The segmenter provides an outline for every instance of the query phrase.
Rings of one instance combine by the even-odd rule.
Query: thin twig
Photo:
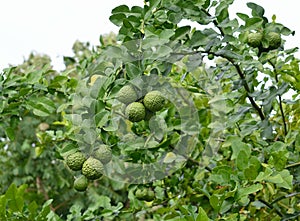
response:
[[[285,167],[286,169],[289,168],[293,167],[300,166],[300,162],[295,163],[291,164],[290,164]]]
[[[284,130],[285,137],[287,134],[287,128],[285,120],[285,116],[283,108],[282,99],[281,95],[279,93],[278,95],[279,101],[279,105],[282,118]],[[273,68],[275,75],[275,80],[277,84],[279,82],[278,77],[277,71],[276,67],[271,60],[268,60],[268,61],[271,65]]]
[[[280,211],[277,209],[273,207],[274,206],[262,199],[259,199],[260,203],[261,202],[271,209],[274,209],[277,214],[281,217],[285,217],[284,216],[281,211]]]
[[[297,192],[289,194],[279,197],[270,203],[271,205],[274,204],[283,199],[290,198],[295,196],[300,195],[300,192]]]

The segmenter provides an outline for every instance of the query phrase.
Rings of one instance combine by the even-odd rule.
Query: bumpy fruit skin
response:
[[[143,102],[146,108],[151,111],[154,112],[161,110],[164,107],[165,103],[165,99],[162,95],[160,91],[151,91],[146,94],[143,100]]]
[[[93,157],[101,161],[102,164],[106,164],[110,162],[112,158],[112,151],[110,147],[104,144],[100,145],[99,145],[95,151],[93,153]]]
[[[73,187],[74,185],[74,189],[81,192],[86,190],[88,185],[88,180],[85,176],[81,175],[81,176],[75,179],[74,183]]]
[[[98,160],[93,157],[89,157],[84,163],[82,167],[82,174],[88,178],[90,180],[95,180],[101,177],[103,173],[104,169],[103,164]]]
[[[276,49],[280,47],[281,45],[281,37],[279,33],[273,32],[269,32],[266,36],[267,41],[268,39],[269,45],[269,49]]]
[[[82,152],[78,151],[76,152],[71,154],[67,156],[66,161],[66,163],[70,169],[74,171],[78,171],[81,170],[83,164],[86,160],[86,158],[84,154]]]
[[[137,199],[147,201],[151,201],[155,199],[155,194],[153,190],[145,188],[140,188],[136,190],[135,195]]]
[[[155,194],[153,190],[149,189],[147,190],[147,194],[145,198],[145,201],[153,201],[155,198]]]
[[[145,196],[146,198],[147,193],[147,189],[146,188],[140,189],[140,188],[136,190],[135,194],[136,198],[140,200],[144,200]]]
[[[117,99],[121,102],[125,104],[128,104],[133,102],[137,100],[138,98],[137,94],[133,87],[129,85],[126,85],[122,87],[119,91],[117,95]]]
[[[248,39],[247,42],[249,46],[256,48],[260,46],[262,41],[263,37],[262,33],[251,33],[248,35]]]
[[[125,110],[125,114],[130,121],[133,122],[138,122],[144,119],[146,114],[146,110],[143,104],[138,102],[133,102],[128,105]]]

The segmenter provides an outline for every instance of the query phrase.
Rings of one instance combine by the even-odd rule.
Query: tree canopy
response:
[[[285,42],[294,31],[277,22],[275,14],[272,18],[265,17],[264,8],[254,3],[245,3],[251,10],[251,14],[238,13],[230,14],[229,9],[234,0],[215,1],[211,0],[146,0],[143,7],[120,5],[112,10],[109,20],[119,28],[119,32],[99,36],[99,45],[91,45],[87,42],[74,42],[72,57],[64,57],[65,71],[54,70],[47,55],[31,54],[22,65],[6,67],[0,74],[0,188],[0,220],[160,220],[178,221],[239,220],[298,220],[300,215],[299,201],[300,143],[299,126],[300,106],[299,99],[300,81],[299,60],[295,55],[299,48],[285,48]],[[83,158],[76,158],[71,167],[67,160],[70,155],[79,152]],[[130,114],[127,107],[132,103],[136,103]],[[119,98],[130,93],[129,99]],[[191,25],[181,25],[183,21],[188,21]]]

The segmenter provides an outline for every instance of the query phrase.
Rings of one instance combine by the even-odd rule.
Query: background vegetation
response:
[[[66,69],[62,71],[53,71],[50,58],[45,55],[33,54],[21,65],[4,69],[0,76],[0,159],[1,165],[0,178],[0,220],[189,220],[298,220],[300,212],[299,195],[300,172],[299,167],[299,152],[300,148],[299,121],[300,108],[299,101],[300,80],[299,61],[294,55],[298,48],[284,48],[285,38],[294,32],[276,21],[276,17],[266,18],[262,7],[253,3],[246,4],[253,11],[248,15],[241,13],[230,15],[228,9],[234,0],[215,1],[205,0],[190,1],[170,0],[148,0],[143,7],[122,5],[112,10],[110,21],[120,27],[119,33],[101,36],[98,45],[94,46],[81,42],[75,42],[73,47],[74,57],[64,57]],[[161,89],[172,95],[167,106],[152,119],[153,126],[148,122],[129,123],[122,115],[122,107],[115,100],[118,89],[129,82],[143,90]],[[73,189],[74,177],[80,175],[67,168],[64,160],[66,155],[79,149],[88,154],[98,142],[111,145],[114,157],[113,163],[108,165],[105,176],[89,184],[87,191],[79,193]],[[252,32],[267,33],[272,31],[280,34],[282,38],[280,48],[269,49],[270,42],[266,38],[257,49],[247,44],[247,36]],[[183,19],[199,24],[200,28],[178,25]],[[125,167],[131,163],[145,166],[146,170]],[[153,168],[154,174],[151,179],[145,180]],[[136,193],[145,189],[146,197]],[[179,144],[186,144],[185,148],[175,149]],[[156,159],[161,159],[164,164],[155,164]],[[189,122],[190,116],[198,121]],[[99,78],[91,82],[93,76]]]

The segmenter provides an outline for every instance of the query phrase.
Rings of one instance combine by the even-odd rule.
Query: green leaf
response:
[[[243,57],[235,52],[231,51],[232,50],[224,49],[225,48],[218,50],[215,54],[222,57],[227,58],[232,60],[233,59],[238,60],[242,60],[243,58]]]
[[[198,31],[195,31],[191,38],[190,42],[191,46],[192,47],[203,46],[207,44],[210,40],[207,35],[205,35],[202,31],[196,30]]]
[[[149,19],[153,14],[153,10],[160,4],[161,0],[149,0],[150,5],[147,9],[144,17],[145,20]]]
[[[240,13],[236,13],[238,17],[242,19],[242,20],[246,22],[249,18],[250,17],[246,14]]]
[[[11,140],[9,141],[14,141],[15,139],[15,132],[13,128],[9,127],[7,128],[6,128],[5,132],[7,137]]]
[[[111,12],[112,14],[125,13],[126,13],[130,12],[130,10],[128,6],[126,5],[122,5],[115,7]]]
[[[285,169],[285,170],[280,171],[279,173],[282,178],[283,182],[277,184],[278,187],[281,187],[289,190],[293,188],[293,177],[288,170]]]
[[[249,152],[247,152],[244,150],[240,150],[236,159],[236,163],[239,170],[243,170],[247,168],[249,164],[249,161],[250,157]]]
[[[26,82],[30,84],[35,84],[39,82],[42,76],[43,72],[44,71],[39,70],[39,71],[30,72],[27,76],[27,80]]]
[[[32,110],[35,115],[43,117],[47,117],[48,116],[56,111],[56,107],[53,101],[50,99],[46,97],[31,97],[26,103],[27,107]]]
[[[241,198],[257,192],[263,189],[263,185],[261,184],[253,184],[253,185],[246,187],[242,187],[238,188],[237,194],[235,198],[237,200],[241,199]]]
[[[260,182],[269,178],[273,172],[272,169],[271,169],[268,167],[267,166],[264,172],[260,172],[254,181],[255,182]]]
[[[252,17],[248,19],[247,19],[245,23],[244,31],[249,30],[254,30],[261,27],[263,23],[264,20],[262,18],[258,17]]]
[[[126,17],[126,15],[121,13],[117,13],[119,14],[114,14],[109,17],[109,20],[114,24],[117,26],[121,26],[123,23],[123,21]]]
[[[209,219],[206,213],[202,207],[199,207],[198,211],[198,215],[196,219],[196,221],[209,221]]]
[[[7,200],[5,195],[1,195],[0,198],[0,219],[4,221],[6,221],[6,210]]]
[[[222,23],[222,21],[229,17],[228,8],[229,4],[225,1],[220,1],[219,5],[216,8],[215,16],[216,16],[219,23]]]
[[[226,145],[232,146],[231,147],[232,151],[231,160],[237,159],[238,156],[240,151],[242,150],[246,152],[244,153],[249,156],[251,155],[251,150],[250,146],[245,143],[241,141],[241,138],[232,136],[234,137],[229,137],[227,141],[226,140]]]
[[[176,29],[174,38],[177,39],[179,39],[183,37],[190,32],[191,28],[190,26],[184,26],[180,27]]]
[[[22,213],[23,212],[24,204],[24,197],[23,199],[24,192],[27,187],[27,185],[25,184],[21,185],[18,189],[15,183],[12,183],[5,193],[5,196],[7,200],[7,204],[9,211],[14,212],[18,212]]]
[[[255,16],[263,17],[265,11],[264,8],[254,3],[250,2],[248,2],[247,5],[251,10],[252,8],[252,15]]]
[[[177,159],[177,155],[172,152],[168,152],[164,158],[163,162],[169,164],[167,163],[171,163]]]
[[[225,166],[225,165],[223,166],[218,166],[213,169],[212,173],[209,178],[209,180],[216,183],[216,184],[223,185],[229,185],[231,181],[232,174],[231,169],[229,166]]]
[[[131,63],[127,63],[125,67],[126,68],[126,72],[130,79],[133,79],[142,74],[142,71],[135,65]]]
[[[35,220],[38,221],[43,221],[48,220],[47,217],[48,215],[51,211],[50,206],[53,200],[51,199],[49,200],[47,200],[43,205],[42,209],[39,213]]]
[[[34,201],[33,201],[28,205],[29,217],[28,216],[29,220],[34,220],[37,215],[38,207],[37,203]]]

